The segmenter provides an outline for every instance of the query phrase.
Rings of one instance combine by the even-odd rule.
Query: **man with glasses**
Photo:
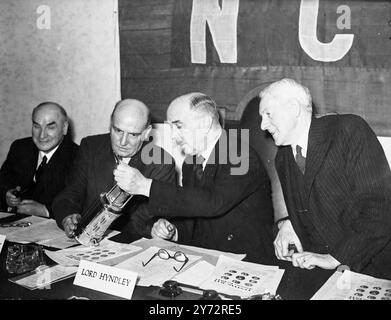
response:
[[[236,135],[237,131],[228,133],[221,127],[215,101],[203,93],[191,93],[173,100],[167,111],[167,120],[171,125],[173,139],[187,157],[182,167],[182,186],[175,186],[146,176],[137,169],[119,165],[114,172],[117,183],[124,191],[149,197],[149,207],[151,214],[162,218],[153,225],[152,236],[176,241],[190,245],[238,253],[245,253],[248,261],[263,263],[274,263],[274,254],[272,240],[273,213],[270,190],[270,183],[267,173],[255,151],[249,147],[248,142]],[[241,151],[241,156],[238,160],[237,151]]]
[[[101,193],[109,191],[114,183],[113,171],[117,163],[121,162],[123,166],[136,168],[146,176],[155,179],[164,181],[169,184],[175,183],[175,169],[173,161],[168,161],[164,164],[163,159],[172,159],[162,150],[156,146],[147,149],[159,156],[149,157],[150,152],[142,152],[148,143],[151,128],[150,119],[150,112],[146,105],[137,100],[127,99],[118,102],[115,106],[111,116],[111,122],[110,133],[86,137],[82,139],[79,152],[65,188],[55,199],[53,208],[58,225],[64,229],[67,236],[73,237],[76,229],[82,217],[99,197]],[[111,227],[119,230],[146,236],[150,235],[150,231],[152,224],[147,208],[148,198],[141,196],[134,196],[124,208],[121,217],[117,219]]]

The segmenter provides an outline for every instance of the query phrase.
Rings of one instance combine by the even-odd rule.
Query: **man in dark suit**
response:
[[[167,112],[167,119],[171,126],[174,140],[188,157],[182,167],[182,186],[175,186],[143,176],[138,170],[120,166],[115,171],[115,179],[120,187],[131,193],[149,196],[149,209],[154,216],[170,218],[171,222],[162,218],[155,223],[152,232],[153,236],[172,240],[191,245],[237,253],[246,253],[249,261],[272,264],[274,257],[272,238],[273,213],[268,176],[255,151],[249,148],[248,141],[241,141],[234,135],[223,130],[220,124],[215,102],[209,97],[200,93],[190,93],[174,100],[170,105]],[[242,153],[238,159],[238,152]]]
[[[112,187],[114,183],[113,171],[116,166],[116,160],[121,162],[126,167],[135,167],[149,177],[169,183],[175,183],[175,167],[172,159],[159,148],[150,144],[148,140],[151,128],[150,119],[150,113],[147,107],[141,101],[130,99],[118,101],[111,116],[111,122],[110,133],[86,137],[81,142],[78,154],[65,188],[54,200],[53,207],[57,224],[66,231],[67,236],[73,237],[76,229],[82,218],[88,219],[91,212],[97,214],[92,209],[99,201],[101,193],[108,192]],[[147,207],[148,198],[141,196],[134,196],[124,208],[123,213],[110,228],[146,236],[150,235],[152,223]],[[167,164],[163,164],[163,157],[168,160]]]
[[[68,127],[68,121],[66,111],[59,104],[52,102],[44,102],[35,107],[32,114],[32,137],[17,140],[12,143],[7,157],[0,170],[0,194],[3,210],[14,208],[14,212],[47,217],[51,216],[51,208],[52,202],[57,193],[63,189],[65,178],[76,154],[77,146],[67,135]]]
[[[293,265],[308,269],[316,268],[333,269],[341,264],[349,266],[354,271],[385,277],[391,277],[390,263],[391,215],[391,173],[383,150],[376,136],[364,120],[356,115],[333,115],[316,118],[312,116],[312,100],[308,89],[291,79],[283,79],[270,85],[260,93],[260,114],[262,118],[261,129],[271,132],[276,145],[280,147],[275,160],[276,166],[282,186],[289,216],[278,222],[279,231],[274,243],[277,258],[292,261]],[[288,244],[295,244],[298,252],[288,251]]]

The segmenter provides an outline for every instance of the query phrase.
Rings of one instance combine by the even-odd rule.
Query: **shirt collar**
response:
[[[47,164],[48,163],[53,155],[56,151],[58,149],[59,145],[56,146],[56,147],[47,153],[43,152],[44,151],[39,151],[39,163],[41,162],[44,156],[46,156],[47,160]]]

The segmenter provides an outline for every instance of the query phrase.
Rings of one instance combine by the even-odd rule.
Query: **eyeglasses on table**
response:
[[[170,255],[168,251],[164,249],[160,249],[146,262],[141,262],[144,267],[148,264],[157,256],[162,259],[164,260],[173,259],[179,262],[183,263],[181,267],[182,268],[177,269],[175,266],[173,267],[176,272],[180,272],[187,263],[188,263],[189,259],[182,251],[177,251],[173,254],[175,255]]]

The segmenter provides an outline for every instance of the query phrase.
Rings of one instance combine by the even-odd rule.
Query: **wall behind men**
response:
[[[119,49],[118,32],[117,0],[1,0],[0,7],[0,164],[4,161],[12,140],[31,135],[31,110],[42,101],[56,101],[66,109],[73,123],[74,140],[78,143],[83,136],[107,131],[109,126],[109,116],[116,101],[120,99]]]
[[[219,106],[225,108],[227,120],[239,121],[244,111],[242,100],[253,88],[287,77],[292,77],[310,88],[318,113],[323,114],[332,112],[357,114],[365,118],[379,136],[391,137],[391,1],[384,0],[119,0],[121,75],[122,94],[135,93],[137,97],[151,106],[155,119],[163,120],[168,103],[177,96],[192,91],[201,91],[215,98]]]

